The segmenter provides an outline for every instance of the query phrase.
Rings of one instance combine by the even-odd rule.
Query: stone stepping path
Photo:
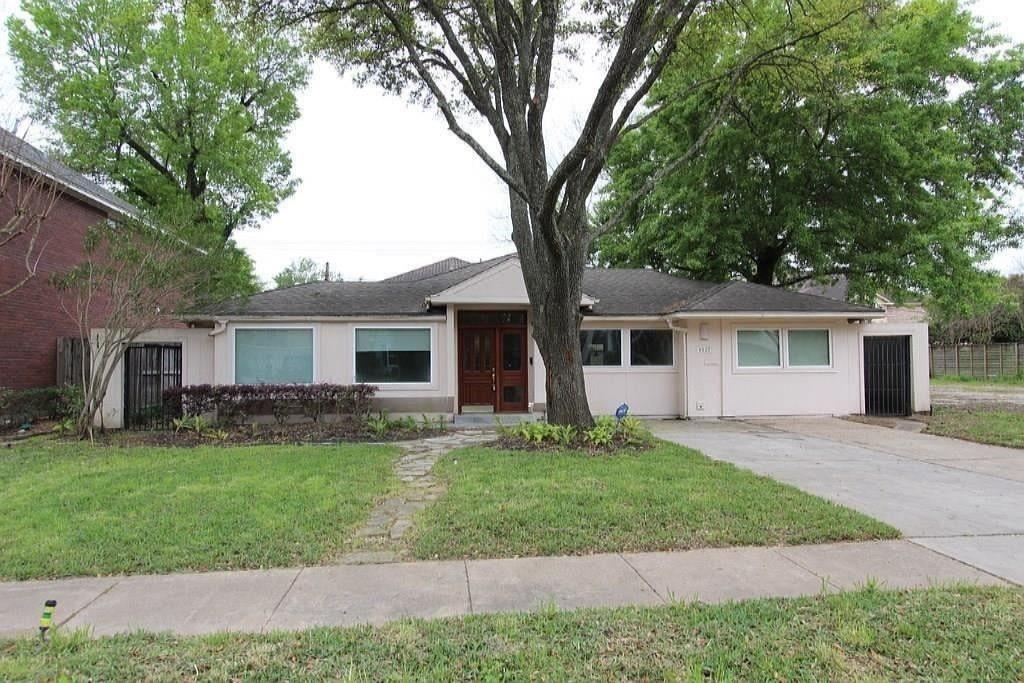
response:
[[[373,564],[399,561],[407,556],[409,550],[404,541],[407,533],[412,527],[414,515],[444,494],[444,486],[433,476],[432,469],[439,459],[455,449],[494,441],[496,435],[490,430],[461,430],[436,437],[395,443],[404,452],[395,463],[395,473],[404,486],[400,491],[379,503],[370,514],[366,522],[355,533],[355,549],[339,558],[342,564]]]

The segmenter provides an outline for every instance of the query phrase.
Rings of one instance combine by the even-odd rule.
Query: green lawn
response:
[[[1024,677],[1024,593],[1015,589],[961,588],[899,592],[865,590],[826,597],[754,601],[717,606],[675,605],[660,607],[493,615],[434,621],[406,621],[375,628],[327,629],[264,635],[222,635],[193,638],[141,634],[91,640],[82,635],[60,635],[41,651],[32,639],[0,643],[0,680],[54,680],[60,677],[95,680],[590,680],[896,680],[900,679],[1017,681]]]
[[[186,570],[210,570],[310,564],[324,561],[340,551],[353,528],[366,517],[376,498],[395,485],[391,465],[396,450],[390,447],[358,445],[167,448],[124,448],[92,446],[88,443],[30,442],[0,453],[0,578],[16,579],[121,573],[159,573]]]
[[[928,422],[927,433],[963,439],[983,443],[1024,448],[1024,412],[1015,412],[945,408],[936,408]]]
[[[931,383],[939,385],[970,385],[974,388],[992,388],[997,389],[1001,387],[1012,387],[1024,385],[1024,374],[993,377],[976,377],[949,375],[936,376],[931,378]]]
[[[563,452],[508,452],[484,448],[465,449],[446,455],[434,469],[448,483],[448,492],[420,514],[412,532],[413,552],[417,558],[447,558],[574,554],[604,551],[632,551],[749,545],[793,544],[897,537],[897,530],[858,513],[679,446],[659,442],[653,450],[595,457]]]

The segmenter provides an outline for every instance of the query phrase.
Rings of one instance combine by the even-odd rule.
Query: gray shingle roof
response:
[[[816,313],[881,313],[880,309],[841,301],[826,297],[778,288],[738,281],[733,281],[717,285],[698,296],[678,302],[672,307],[673,312],[714,313],[768,312]]]
[[[259,293],[248,298],[231,300],[205,309],[202,313],[212,315],[303,316],[416,315],[436,313],[443,309],[429,309],[426,304],[426,298],[489,269],[512,256],[507,255],[477,263],[470,263],[459,268],[416,280],[364,282],[316,282]]]
[[[384,282],[396,282],[415,281],[442,274],[470,265],[470,262],[454,257],[450,257],[440,261],[403,273],[381,280]]]
[[[586,314],[594,316],[646,316],[693,312],[698,313],[777,312],[854,314],[879,311],[871,308],[806,294],[742,282],[712,283],[688,280],[652,270],[638,269],[589,268],[584,272],[583,290],[598,301]],[[380,282],[317,282],[265,292],[243,299],[229,301],[202,311],[205,316],[302,316],[321,317],[373,315],[415,316],[442,312],[426,305],[427,298],[516,256],[507,255],[476,263],[471,263],[413,280],[415,270]],[[428,273],[437,263],[419,270]]]
[[[0,128],[0,154],[12,160],[31,171],[47,176],[79,198],[102,209],[126,216],[135,216],[139,213],[137,208],[126,202],[102,186],[58,161],[48,156],[10,131]]]

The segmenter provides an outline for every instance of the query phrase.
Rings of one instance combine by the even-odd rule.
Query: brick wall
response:
[[[57,293],[48,281],[52,274],[65,271],[80,262],[84,253],[83,241],[87,228],[106,218],[105,213],[68,195],[62,195],[42,226],[37,244],[45,244],[36,276],[14,293],[0,299],[0,387],[21,388],[49,386],[55,384],[56,366],[56,341],[58,337],[79,335],[76,324],[60,307]],[[22,236],[0,248],[0,292],[5,290],[25,276],[24,255],[28,240]],[[11,215],[11,203],[0,203],[0,225]]]

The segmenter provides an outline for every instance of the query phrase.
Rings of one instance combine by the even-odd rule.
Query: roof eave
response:
[[[725,318],[768,319],[793,318],[818,318],[875,319],[885,318],[886,313],[881,310],[864,311],[860,310],[857,311],[718,311],[678,311],[670,313],[665,316],[670,319],[699,318]]]

